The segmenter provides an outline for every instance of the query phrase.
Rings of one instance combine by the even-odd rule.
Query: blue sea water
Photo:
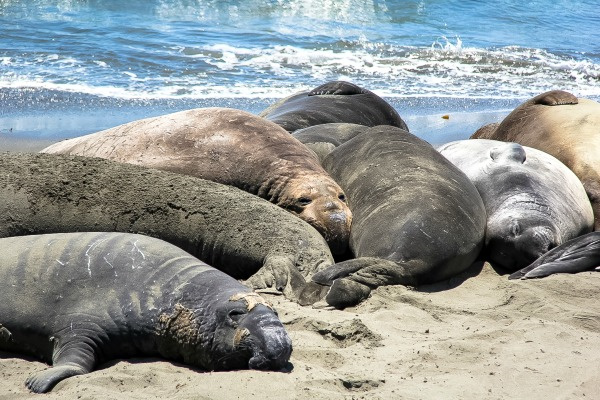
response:
[[[135,119],[193,107],[226,106],[258,112],[276,99],[337,79],[352,81],[383,96],[395,106],[414,132],[431,141],[442,141],[468,135],[476,124],[488,122],[489,116],[505,113],[527,98],[551,89],[563,89],[582,97],[600,100],[600,3],[596,0],[502,0],[491,2],[464,0],[231,0],[0,0],[0,136],[60,139],[80,135]],[[460,118],[440,121],[439,114],[452,113]],[[466,126],[452,125],[452,121],[465,121]],[[429,131],[444,136],[433,140]]]

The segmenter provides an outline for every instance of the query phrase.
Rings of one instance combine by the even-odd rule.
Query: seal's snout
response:
[[[250,313],[244,323],[244,327],[251,333],[244,339],[252,351],[252,356],[248,362],[248,367],[252,369],[265,370],[278,370],[282,369],[287,365],[292,352],[292,342],[284,327],[276,316],[274,312],[265,310]]]

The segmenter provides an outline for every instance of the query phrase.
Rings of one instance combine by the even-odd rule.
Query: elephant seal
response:
[[[350,123],[363,125],[371,127],[378,125],[389,125],[396,126],[408,131],[408,127],[393,107],[384,100],[372,92],[349,82],[341,81],[333,81],[324,84],[312,90],[298,93],[283,99],[264,110],[259,115],[279,125],[289,132],[315,125],[329,123]]]
[[[49,154],[1,153],[0,158],[0,237],[45,233],[88,231],[111,231],[141,233],[168,241],[216,268],[238,279],[250,279],[247,283],[256,288],[274,287],[282,290],[288,298],[293,299],[293,292],[304,285],[304,279],[333,262],[333,257],[324,239],[313,227],[271,203],[236,188],[188,176],[95,158]]]
[[[510,275],[508,279],[528,279],[545,277],[557,273],[573,273],[592,270],[600,271],[600,232],[596,231],[572,239],[551,250],[540,257],[528,266]]]
[[[584,188],[578,178],[563,164],[554,157],[539,150],[514,143],[508,143],[492,140],[478,139],[451,142],[438,148],[439,152],[447,158],[468,176],[480,193],[486,209],[487,219],[485,246],[489,261],[510,271],[515,271],[528,265],[552,248],[592,230],[594,221],[593,212]]]
[[[0,304],[0,349],[32,355],[52,363],[52,367],[32,375],[26,381],[27,388],[37,393],[47,392],[63,379],[91,372],[98,364],[114,358],[157,355],[209,370],[255,369],[278,370],[287,364],[292,351],[291,341],[275,312],[263,298],[227,275],[211,267],[178,248],[161,240],[141,235],[121,233],[87,232],[26,236],[0,239],[0,285],[2,296]]]
[[[403,130],[392,126],[380,126],[371,128],[336,148],[326,157],[323,165],[346,191],[354,217],[349,246],[357,258],[338,263],[315,274],[300,296],[301,304],[313,302],[323,297],[332,306],[342,308],[356,304],[368,296],[371,289],[382,285],[401,284],[415,286],[447,279],[469,268],[478,255],[483,244],[486,220],[485,208],[478,192],[467,176],[434,149],[430,144]]]
[[[588,99],[578,98],[572,94],[564,91],[554,90],[539,95],[523,103],[516,108],[494,129],[481,129],[470,137],[472,138],[491,139],[519,143],[525,146],[536,148],[556,157],[574,172],[582,182],[593,207],[595,219],[595,229],[600,230],[600,103]]]
[[[345,142],[362,133],[370,127],[364,125],[345,123],[327,123],[312,126],[300,129],[292,133],[293,136],[314,152],[322,163],[326,156],[334,149]]]
[[[325,238],[334,253],[342,253],[346,251],[352,218],[342,190],[323,169],[314,154],[279,126],[247,112],[225,108],[204,108],[190,110],[136,121],[92,134],[63,141],[45,148],[41,152],[99,157],[193,176],[233,186],[264,198],[293,213],[315,227]]]

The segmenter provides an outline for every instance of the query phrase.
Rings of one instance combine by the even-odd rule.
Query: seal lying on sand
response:
[[[539,278],[551,275],[557,273],[573,273],[592,270],[600,271],[600,232],[596,231],[578,237],[570,240],[555,248],[540,257],[530,265],[510,275],[508,279],[524,279]]]
[[[487,212],[487,221],[485,245],[488,259],[495,264],[512,271],[523,268],[554,247],[592,230],[594,221],[593,212],[585,191],[580,181],[565,165],[555,158],[539,150],[514,143],[508,143],[491,140],[478,139],[455,141],[441,146],[437,149],[469,177],[481,195]]]
[[[304,279],[326,265],[333,264],[333,258],[323,237],[308,224],[269,202],[235,188],[192,177],[94,158],[48,154],[30,154],[2,153],[0,159],[0,237],[45,233],[87,231],[112,231],[142,233],[168,241],[237,279],[246,279],[252,275],[251,284],[257,284],[262,288],[272,286],[283,290],[287,297],[292,298],[293,289],[304,286]]]
[[[428,143],[401,129],[389,126],[378,126],[368,130],[336,148],[325,158],[324,166],[346,191],[354,217],[350,246],[357,258],[336,264],[314,275],[301,296],[301,303],[310,303],[327,291],[325,299],[330,305],[341,308],[355,304],[367,297],[372,288],[392,284],[419,285],[448,279],[468,268],[477,257],[483,244],[486,220],[485,208],[478,192],[467,176],[440,154]]]
[[[557,158],[573,171],[583,184],[593,207],[595,219],[595,230],[600,229],[600,103],[588,99],[578,98],[567,92],[554,90],[535,97],[525,102],[513,110],[496,128],[490,127],[482,127],[471,138],[491,139],[514,142],[541,150]]]
[[[246,368],[279,370],[286,365],[292,352],[291,341],[276,314],[264,299],[225,274],[207,265],[178,248],[161,240],[136,234],[94,232],[39,235],[0,239],[0,294],[0,348],[7,351],[31,354],[52,363],[52,367],[28,377],[26,383],[29,389],[38,393],[47,392],[65,378],[91,372],[98,364],[114,358],[157,355],[209,370],[226,370]]]
[[[334,253],[346,252],[351,222],[351,213],[347,206],[343,191],[323,169],[314,154],[280,127],[264,119],[243,111],[224,108],[206,108],[190,110],[132,122],[96,133],[63,141],[46,148],[41,152],[99,157],[193,176],[237,187],[264,198],[293,213],[314,226],[325,238]]]
[[[372,92],[349,82],[339,81],[333,81],[324,84],[308,92],[301,92],[281,100],[263,111],[259,115],[279,125],[289,132],[315,125],[330,123],[350,123],[368,126],[385,125],[397,126],[408,131],[408,127],[393,107],[384,100]]]

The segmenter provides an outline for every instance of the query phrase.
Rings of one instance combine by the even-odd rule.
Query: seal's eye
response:
[[[242,309],[234,309],[229,311],[228,316],[234,325],[238,325],[237,324],[242,318],[244,316],[247,314],[247,311]]]
[[[307,197],[302,197],[298,199],[298,203],[302,205],[303,206],[305,206],[311,203],[312,201],[313,200]]]
[[[340,194],[338,197],[339,200],[345,203],[346,201],[346,196],[344,194]]]

